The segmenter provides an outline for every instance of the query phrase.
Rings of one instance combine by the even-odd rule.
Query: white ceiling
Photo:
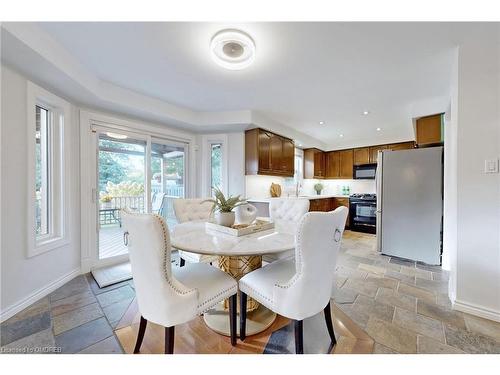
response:
[[[258,23],[236,24],[194,23],[39,23],[40,27],[45,31],[87,70],[101,80],[190,110],[208,112],[249,110],[334,147],[389,141],[407,140],[413,137],[412,118],[424,110],[445,110],[448,102],[450,81],[450,69],[453,62],[454,49],[469,26],[464,24],[394,23]],[[208,47],[210,39],[215,32],[227,27],[243,29],[255,39],[257,51],[255,63],[244,71],[225,70],[212,62]],[[361,115],[364,110],[371,111],[368,116]]]

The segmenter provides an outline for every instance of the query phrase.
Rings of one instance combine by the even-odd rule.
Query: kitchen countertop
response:
[[[328,195],[324,194],[326,195],[306,195],[300,196],[297,198],[305,198],[311,200],[319,199],[332,198],[349,198],[349,195],[341,195],[337,194],[333,195]],[[246,200],[250,202],[264,203],[268,203],[272,198],[268,197],[270,198],[250,198]],[[296,198],[298,197],[293,196],[289,197],[279,197],[282,198],[288,198],[292,199]]]

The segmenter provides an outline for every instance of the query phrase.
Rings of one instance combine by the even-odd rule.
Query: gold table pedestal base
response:
[[[238,280],[248,273],[262,267],[262,256],[219,256],[219,268],[233,277]],[[247,318],[246,333],[248,336],[262,332],[272,324],[276,318],[276,314],[260,304],[252,298],[248,298],[247,303]],[[222,335],[229,336],[230,332],[228,310],[228,301],[226,300],[215,308],[205,313],[204,318],[205,322],[209,328]],[[239,336],[239,297],[238,300],[238,313],[237,330]]]
[[[246,331],[246,335],[249,336],[262,332],[272,325],[276,318],[276,314],[262,305],[260,305],[257,309],[251,312],[247,313]],[[219,304],[216,308],[205,313],[203,317],[205,322],[209,328],[218,333],[226,336],[230,336],[230,332],[228,311],[224,308],[223,304]],[[237,322],[237,334],[239,337],[239,315],[238,313]]]

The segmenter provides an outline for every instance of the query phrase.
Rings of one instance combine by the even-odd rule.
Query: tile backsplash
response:
[[[321,194],[330,195],[342,194],[342,190],[343,186],[349,186],[351,194],[356,193],[375,193],[376,189],[375,180],[354,180],[350,179],[342,180],[327,180],[305,179],[303,182],[302,194],[311,195],[317,194],[314,189],[314,185],[318,182],[322,183],[325,187]]]
[[[282,188],[282,194],[284,194],[284,188],[286,180],[291,180],[281,177],[275,176],[253,175],[246,175],[246,192],[245,196],[248,198],[266,198],[270,197],[270,189],[271,183],[279,184]]]
[[[375,180],[327,180],[305,179],[302,183],[299,194],[306,195],[315,195],[314,185],[319,181],[325,186],[322,194],[331,195],[342,194],[342,186],[350,186],[350,194],[357,193],[375,193],[376,189]],[[270,189],[271,183],[281,184],[282,190],[282,196],[294,196],[296,187],[293,179],[274,176],[248,175],[246,178],[246,192],[245,196],[249,198],[266,198],[270,197]]]

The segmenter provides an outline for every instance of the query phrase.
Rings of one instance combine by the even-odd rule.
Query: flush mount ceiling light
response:
[[[377,130],[375,131],[381,131],[381,128],[379,127],[375,129]]]
[[[323,125],[324,123],[324,121],[319,121],[319,125]]]
[[[342,134],[340,134],[339,137],[341,137],[341,138],[345,136]]]
[[[371,112],[367,111],[363,111],[362,114],[366,116],[367,115]]]
[[[255,44],[252,38],[247,34],[239,30],[233,29],[226,29],[220,31],[213,36],[210,43],[210,47],[212,59],[220,66],[230,70],[240,70],[249,66],[255,60]]]

